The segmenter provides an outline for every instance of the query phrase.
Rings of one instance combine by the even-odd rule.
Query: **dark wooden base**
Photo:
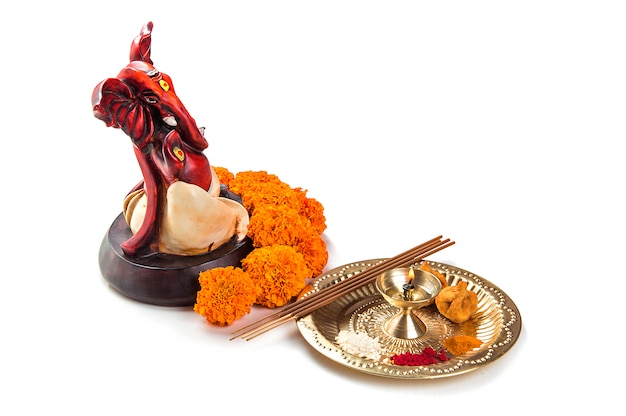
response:
[[[200,288],[198,276],[201,271],[219,267],[232,266],[239,267],[242,259],[246,257],[253,249],[252,241],[248,238],[239,243],[229,242],[210,253],[196,256],[181,256],[158,253],[147,257],[137,258],[126,256],[121,249],[121,244],[132,236],[131,232],[121,213],[113,223],[101,244],[99,255],[99,263],[101,272],[105,280],[115,289],[130,298],[145,303],[163,306],[190,306],[195,304],[197,293]]]

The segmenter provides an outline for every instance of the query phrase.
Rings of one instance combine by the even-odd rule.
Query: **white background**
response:
[[[30,414],[214,414],[219,410],[235,414],[312,414],[406,412],[413,414],[444,414],[454,408],[466,414],[505,414],[518,411],[601,412],[616,405],[622,393],[617,380],[623,375],[623,331],[624,141],[626,130],[626,5],[618,1],[229,1],[156,1],[144,2],[10,2],[0,16],[2,148],[2,274],[0,286],[0,381],[0,414]],[[178,94],[199,125],[206,127],[209,161],[232,171],[267,170],[292,186],[304,188],[326,208],[329,269],[358,260],[392,256],[440,234],[457,242],[431,258],[463,268],[490,280],[507,293],[521,310],[522,335],[508,354],[470,374],[439,380],[397,380],[364,375],[326,359],[305,342],[292,322],[251,341],[228,341],[231,330],[266,313],[257,309],[229,329],[211,326],[189,308],[158,307],[131,301],[110,289],[99,272],[98,245],[121,208],[123,196],[141,177],[128,137],[92,117],[91,92],[99,81],[114,76],[126,65],[131,41],[147,21],[154,21],[152,56],[156,67],[173,78]]]

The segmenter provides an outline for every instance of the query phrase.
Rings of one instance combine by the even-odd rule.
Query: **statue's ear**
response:
[[[151,34],[153,26],[153,22],[149,22],[144,25],[140,33],[133,41],[131,45],[130,54],[130,61],[143,61],[148,63],[153,65],[153,63],[150,57],[151,53]]]
[[[136,97],[128,85],[116,78],[109,78],[98,84],[93,91],[92,100],[93,111],[95,117],[105,122],[108,127],[121,128],[132,140],[134,144],[140,148],[144,146],[152,135],[154,130],[154,125],[150,110],[145,103]]]

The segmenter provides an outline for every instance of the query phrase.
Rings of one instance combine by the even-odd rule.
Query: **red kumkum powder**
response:
[[[444,349],[442,349],[438,352],[430,347],[426,347],[421,353],[415,353],[407,352],[391,356],[391,359],[395,365],[408,366],[422,366],[436,364],[440,362],[444,362],[449,359]]]

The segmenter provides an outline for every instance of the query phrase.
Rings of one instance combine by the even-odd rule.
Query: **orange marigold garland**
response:
[[[248,235],[253,241],[255,247],[260,247],[278,244],[292,246],[297,244],[301,235],[308,232],[311,223],[295,209],[285,205],[263,205],[256,208],[248,226]]]
[[[234,174],[229,171],[228,169],[221,167],[212,167],[215,172],[219,180],[220,184],[224,184],[228,187],[231,180],[234,179]]]
[[[309,229],[308,231],[300,235],[297,243],[295,246],[296,250],[303,254],[306,263],[311,272],[310,277],[318,276],[322,273],[328,261],[328,253],[326,244],[321,235],[316,232],[312,229]]]
[[[300,214],[309,219],[311,223],[311,227],[321,234],[326,230],[326,219],[324,215],[324,209],[322,204],[314,198],[307,197],[307,191],[300,188],[295,188],[294,192],[300,203]]]
[[[273,245],[259,248],[252,251],[247,257],[242,260],[242,267],[260,289],[260,293],[257,297],[256,303],[270,308],[283,306],[299,294],[306,284],[306,278],[311,274],[306,265],[303,255],[291,246],[279,245]]]
[[[277,177],[264,171],[246,171],[233,175],[227,168],[213,167],[221,183],[227,185],[230,190],[241,197],[243,203],[250,215],[248,237],[252,239],[255,248],[241,263],[241,268],[220,268],[201,273],[205,281],[199,292],[194,310],[206,318],[208,322],[226,326],[250,311],[252,303],[272,308],[285,305],[301,292],[308,278],[321,274],[328,261],[328,253],[322,235],[326,228],[323,206],[319,201],[308,197],[302,188],[292,188]],[[237,290],[247,291],[248,297],[235,298],[226,294],[236,291],[224,289],[230,287],[225,283],[230,279],[238,281]],[[234,271],[239,269],[244,276]]]
[[[199,273],[200,290],[197,295],[194,311],[204,317],[210,323],[222,326],[229,325],[249,312],[260,291],[251,278],[243,269],[230,266],[211,269]]]
[[[283,182],[275,175],[269,174],[264,171],[244,171],[236,174],[234,179],[230,179],[229,186],[230,190],[242,198],[242,203],[252,216],[256,207],[266,205],[285,205],[293,207],[299,207],[299,201],[294,191],[290,186]]]

